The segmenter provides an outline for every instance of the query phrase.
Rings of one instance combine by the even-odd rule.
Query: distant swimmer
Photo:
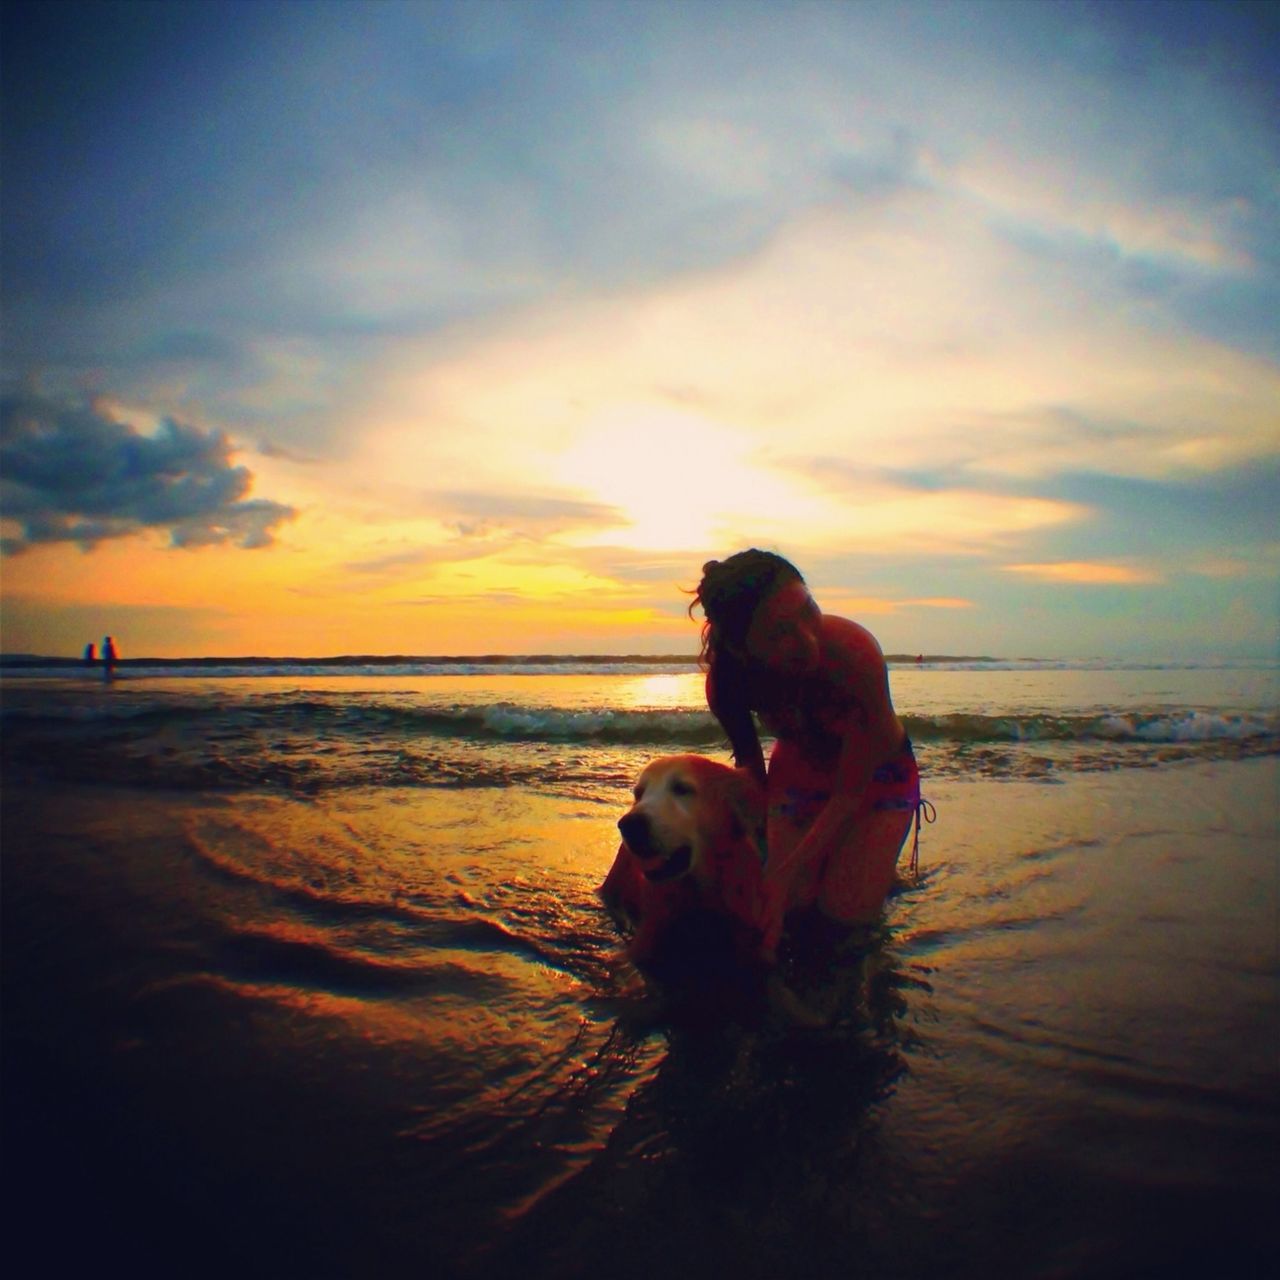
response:
[[[113,680],[115,667],[118,661],[118,655],[113,638],[109,635],[104,638],[102,649],[103,671],[104,682]]]
[[[95,642],[89,642],[86,646],[84,651],[83,660],[84,665],[89,666],[94,666],[97,662],[97,651]]]

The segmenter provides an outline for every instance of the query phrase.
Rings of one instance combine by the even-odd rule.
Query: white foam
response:
[[[1275,716],[1227,715],[1192,710],[1186,712],[1146,718],[1129,715],[1113,715],[1102,718],[1099,728],[1100,736],[1124,740],[1136,740],[1157,743],[1198,742],[1248,739],[1280,734],[1280,718]]]

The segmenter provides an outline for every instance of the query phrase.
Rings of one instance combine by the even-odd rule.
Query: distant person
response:
[[[109,635],[103,639],[102,655],[104,674],[104,681],[113,680],[115,667],[118,661],[118,655],[113,638]]]
[[[91,667],[97,664],[97,651],[95,642],[89,642],[86,646],[84,651],[83,660],[84,665]]]
[[[820,612],[797,568],[775,553],[752,549],[706,564],[694,600],[705,613],[702,642],[708,705],[728,735],[736,763],[765,782],[768,796],[765,918],[762,922],[767,953],[776,945],[786,912],[815,906],[827,918],[848,926],[874,921],[893,883],[896,863],[920,804],[919,775],[910,740],[891,703],[886,662],[874,635],[853,621]],[[776,740],[766,771],[753,711]]]

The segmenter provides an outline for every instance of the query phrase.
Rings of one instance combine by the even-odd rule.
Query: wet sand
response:
[[[32,784],[3,792],[4,1111],[10,1249],[39,1244],[50,1267],[120,1258],[138,1274],[566,1274],[648,1275],[660,1262],[727,1265],[738,1275],[796,1274],[1126,1276],[1187,1266],[1255,1273],[1275,1249],[1270,1213],[1279,1185],[1277,758],[1269,758],[1077,774],[1060,784],[939,779],[927,788],[940,820],[922,834],[923,883],[891,900],[882,938],[869,954],[835,963],[805,994],[833,1017],[826,1031],[657,1022],[593,892],[613,853],[612,812],[600,805],[520,791],[359,790],[307,798]]]

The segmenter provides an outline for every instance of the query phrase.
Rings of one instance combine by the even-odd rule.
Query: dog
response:
[[[653,968],[683,949],[696,951],[725,946],[752,964],[759,958],[759,937],[764,906],[763,878],[766,803],[764,789],[748,771],[731,767],[698,755],[674,755],[655,759],[641,773],[634,790],[634,803],[617,824],[623,839],[612,866],[598,893],[631,933],[627,953],[636,964]]]

